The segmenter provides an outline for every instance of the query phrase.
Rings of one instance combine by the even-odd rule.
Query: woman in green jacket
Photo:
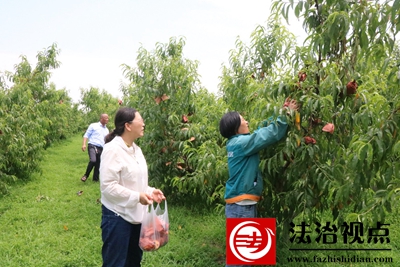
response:
[[[263,187],[263,181],[259,167],[260,162],[259,151],[279,141],[286,135],[287,127],[286,116],[279,116],[274,122],[271,118],[265,127],[258,128],[254,133],[250,134],[248,123],[238,112],[229,112],[224,115],[220,121],[220,131],[221,135],[228,139],[226,146],[228,158],[228,162],[229,178],[226,184],[225,198],[226,206],[226,218],[256,218],[256,203],[259,201]],[[297,110],[297,102],[288,98],[285,102],[284,107],[293,110]]]
[[[257,218],[256,205],[260,199],[263,188],[263,180],[259,166],[260,162],[259,151],[279,141],[286,135],[288,126],[286,120],[286,116],[279,116],[275,121],[270,119],[266,122],[264,127],[257,129],[254,133],[250,134],[248,123],[238,112],[229,112],[224,115],[220,121],[220,132],[222,136],[228,139],[226,146],[228,159],[228,164],[229,178],[226,184],[225,196],[224,196],[226,204],[225,209],[226,218]],[[283,107],[293,110],[297,110],[297,101],[287,98]],[[232,267],[238,265],[228,265]]]

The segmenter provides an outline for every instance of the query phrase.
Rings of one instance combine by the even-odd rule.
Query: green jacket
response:
[[[228,156],[228,162],[229,178],[226,184],[225,199],[226,203],[235,203],[244,200],[248,200],[259,201],[263,187],[263,180],[259,166],[260,160],[258,152],[263,149],[281,140],[286,134],[288,126],[286,122],[286,117],[280,115],[275,122],[270,118],[264,123],[265,127],[261,127],[251,134],[241,134],[235,135],[228,139],[226,147]]]

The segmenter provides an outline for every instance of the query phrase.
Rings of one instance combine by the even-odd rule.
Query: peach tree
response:
[[[313,219],[328,211],[332,214],[332,218],[341,222],[345,220],[358,220],[368,223],[384,220],[386,212],[390,211],[398,196],[400,171],[398,126],[399,122],[399,51],[395,41],[400,28],[398,12],[400,1],[387,1],[383,3],[369,1],[317,0],[313,1],[273,1],[272,14],[267,27],[259,27],[253,32],[249,47],[238,40],[236,50],[231,51],[230,64],[224,70],[221,89],[230,108],[244,113],[254,129],[266,116],[279,114],[284,99],[289,96],[300,103],[300,111],[292,113],[289,130],[285,140],[262,152],[261,168],[264,174],[266,186],[260,210],[263,216],[276,217],[280,225],[285,225],[298,216]],[[307,37],[301,47],[296,45],[294,37],[284,29],[279,22],[280,16],[289,21],[290,10],[301,20]]]
[[[109,122],[106,126],[110,129],[114,128],[114,116],[119,107],[123,104],[121,100],[113,96],[109,93],[104,90],[99,89],[94,87],[92,87],[88,89],[81,88],[81,98],[79,104],[80,104],[80,108],[83,114],[83,121],[79,128],[80,132],[83,134],[91,123],[99,121],[101,114],[105,113],[109,115]]]
[[[123,103],[136,108],[141,114],[145,121],[146,127],[145,136],[138,140],[148,162],[150,183],[160,187],[170,199],[178,199],[200,203],[211,203],[220,201],[227,175],[227,170],[225,164],[225,153],[218,130],[218,121],[226,108],[223,102],[203,88],[199,82],[199,76],[197,72],[198,62],[186,59],[182,53],[186,41],[182,38],[171,38],[168,43],[157,43],[155,50],[149,51],[142,47],[138,50],[137,66],[133,67],[124,64],[124,72],[130,83],[122,89],[124,96]]]
[[[77,122],[81,116],[77,108],[73,103],[65,90],[57,90],[54,84],[50,84],[51,70],[56,68],[60,65],[56,58],[59,52],[55,44],[38,53],[36,66],[32,67],[25,56],[21,56],[21,62],[15,65],[14,72],[6,71],[0,78],[0,193],[7,193],[7,185],[18,179],[27,180],[33,172],[40,171],[39,164],[42,157],[42,151],[52,143],[76,133]]]

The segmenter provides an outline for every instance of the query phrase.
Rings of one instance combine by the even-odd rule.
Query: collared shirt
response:
[[[104,126],[99,122],[94,123],[90,124],[83,137],[88,138],[89,140],[88,144],[91,144],[96,146],[103,147],[105,142],[104,140],[109,131],[105,124]]]
[[[125,220],[133,224],[137,224],[142,222],[147,206],[140,204],[140,192],[144,192],[151,195],[154,189],[148,186],[148,173],[147,164],[141,149],[134,143],[128,148],[124,141],[120,136],[116,136],[113,140],[106,144],[101,155],[100,176],[101,203],[108,209],[119,215]]]

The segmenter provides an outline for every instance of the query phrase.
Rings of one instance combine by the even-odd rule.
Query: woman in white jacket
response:
[[[161,190],[148,186],[148,173],[147,164],[141,150],[134,142],[137,138],[142,137],[144,133],[145,124],[139,112],[132,108],[125,107],[119,109],[115,117],[115,129],[105,137],[106,142],[101,156],[100,177],[101,200],[102,206],[102,220],[101,224],[103,245],[102,249],[103,267],[139,267],[143,253],[139,246],[139,242],[141,222],[146,211],[147,205],[152,204],[153,200],[159,203],[165,198]]]

